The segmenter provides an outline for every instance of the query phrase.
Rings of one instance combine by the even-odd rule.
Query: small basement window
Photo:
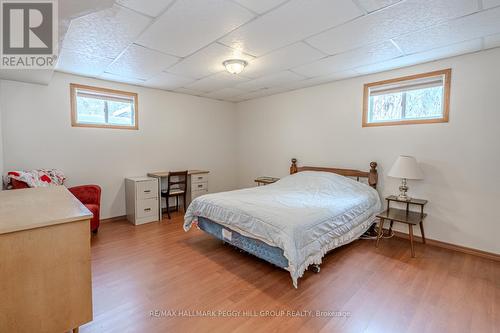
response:
[[[451,69],[438,71],[389,80],[365,84],[364,89],[364,98],[363,127],[406,124],[416,124],[427,123],[448,122],[449,116],[449,110]]]
[[[72,126],[77,127],[94,127],[124,129],[138,129],[138,97],[136,93],[127,92],[102,88],[73,84],[70,85],[71,95],[71,108]]]

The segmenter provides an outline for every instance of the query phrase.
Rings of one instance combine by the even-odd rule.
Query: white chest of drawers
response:
[[[200,196],[208,193],[208,179],[209,173],[205,171],[195,171],[190,171],[190,192],[188,196],[190,202],[196,198]]]
[[[133,178],[126,178],[125,183],[127,220],[133,224],[138,225],[151,222],[158,221],[159,213],[158,180],[159,179],[147,177],[137,177]]]

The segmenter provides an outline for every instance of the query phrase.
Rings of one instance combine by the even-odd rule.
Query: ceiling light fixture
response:
[[[244,68],[248,65],[248,62],[244,60],[236,59],[231,59],[224,61],[223,64],[228,72],[232,74],[238,74],[242,72]]]

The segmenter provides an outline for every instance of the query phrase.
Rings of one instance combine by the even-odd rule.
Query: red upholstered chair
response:
[[[93,217],[90,222],[91,226],[90,226],[92,233],[97,233],[100,223],[100,208],[101,192],[101,188],[97,185],[85,185],[69,188],[68,190],[93,213]]]

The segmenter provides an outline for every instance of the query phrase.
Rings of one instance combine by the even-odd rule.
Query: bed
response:
[[[378,179],[377,164],[372,161],[369,171],[365,172],[357,170],[319,167],[297,167],[297,160],[293,158],[290,170],[290,175],[270,185],[233,191],[205,195],[197,198],[190,204],[185,215],[184,230],[187,231],[194,226],[226,242],[290,272],[294,287],[298,288],[298,280],[311,265],[318,269],[325,254],[331,250],[356,240],[371,227],[381,208],[381,202],[376,187]],[[363,178],[368,182],[362,183]]]

